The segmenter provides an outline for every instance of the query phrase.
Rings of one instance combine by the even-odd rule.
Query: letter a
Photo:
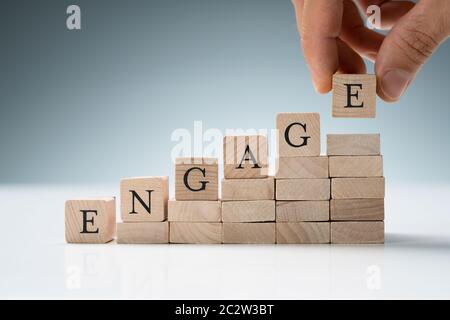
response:
[[[77,5],[71,5],[67,7],[66,13],[71,15],[67,18],[66,23],[66,25],[68,30],[80,30],[81,28],[81,10],[79,6]]]

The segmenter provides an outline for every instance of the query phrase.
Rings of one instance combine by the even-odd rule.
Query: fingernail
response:
[[[381,89],[385,95],[393,100],[398,100],[406,90],[411,81],[412,81],[413,75],[410,73],[401,69],[392,69],[385,73],[381,81]]]

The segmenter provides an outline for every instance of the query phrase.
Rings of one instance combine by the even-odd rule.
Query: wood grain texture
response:
[[[167,221],[163,222],[137,222],[117,223],[117,244],[162,244],[169,243],[169,225]]]
[[[278,156],[281,157],[304,156],[319,156],[321,151],[320,138],[320,115],[317,113],[278,113],[276,120],[276,127],[278,131]]]
[[[218,160],[215,158],[177,158],[175,166],[176,168],[175,177],[175,200],[218,200]]]
[[[332,199],[383,199],[385,196],[385,181],[384,176],[380,178],[332,178],[331,189]]]
[[[333,117],[346,118],[376,118],[376,76],[371,74],[335,74],[333,77],[333,104],[332,113]],[[359,107],[347,107],[349,106],[361,106]]]
[[[276,173],[275,178],[278,179],[306,178],[329,178],[329,165],[327,156],[320,156],[318,157],[285,157],[277,158],[276,165]]]
[[[330,200],[330,179],[276,179],[276,200]]]
[[[276,223],[277,233],[277,244],[326,244],[330,243],[330,222],[299,222],[295,223]]]
[[[114,239],[116,228],[116,210],[114,197],[102,198],[80,199],[69,200],[65,202],[65,237],[67,243],[106,243]],[[86,213],[82,212],[86,209]]]
[[[355,222],[331,222],[331,243],[336,244],[384,244],[384,221],[365,221]]]
[[[383,156],[330,156],[329,159],[329,167],[330,177],[383,177]]]
[[[270,177],[262,179],[222,179],[222,201],[256,200],[273,200],[274,198],[275,181],[273,177]]]
[[[330,216],[332,221],[356,221],[360,220],[365,221],[380,221],[384,220],[384,211],[385,213],[384,199],[344,199],[340,200],[332,199],[330,203]]]
[[[330,201],[276,201],[276,222],[305,222],[330,221]]]
[[[121,209],[121,217],[123,222],[160,222],[167,219],[167,205],[169,189],[168,176],[161,176],[159,177],[144,177],[126,178],[121,180],[120,185]],[[150,213],[147,209],[131,191],[137,192],[136,193],[145,204],[146,206],[150,208]]]
[[[178,222],[222,222],[221,205],[221,201],[204,201],[200,200],[194,201],[185,201],[169,200],[168,205],[168,220]]]
[[[223,243],[228,244],[276,244],[276,230],[275,223],[267,222],[269,223],[223,223]]]
[[[348,156],[352,155],[356,156],[363,155],[361,156],[380,155],[381,153],[380,134],[329,134],[327,137],[327,156]]]
[[[169,222],[170,234],[170,243],[191,244],[218,244],[222,243],[222,223],[196,222]]]
[[[275,221],[275,200],[257,200],[255,201],[231,201],[222,203],[222,216],[223,222],[271,222]]]

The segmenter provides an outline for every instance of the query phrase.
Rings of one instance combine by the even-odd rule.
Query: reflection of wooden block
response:
[[[221,214],[221,201],[185,201],[169,200],[168,205],[168,221],[189,222],[221,222],[222,219]]]
[[[327,137],[327,155],[329,156],[372,155],[380,155],[381,151],[380,142],[380,134],[328,134]]]
[[[280,180],[276,179],[276,200],[330,200],[330,179],[290,179]]]
[[[384,220],[384,199],[344,199],[340,200],[332,199],[330,203],[330,216],[332,221],[341,220],[347,221],[360,220],[368,221],[375,220],[379,221]]]
[[[333,156],[329,158],[329,163],[330,177],[383,177],[383,160],[382,156]]]
[[[324,156],[320,156],[318,157],[286,157],[278,158],[276,168],[277,168],[276,175],[276,179],[309,178],[329,178],[328,165],[328,157]]]
[[[276,232],[275,223],[267,223],[223,223],[223,243],[230,244],[275,244],[276,240]]]
[[[276,127],[278,131],[278,153],[279,157],[302,156],[319,156],[321,151],[320,142],[320,115],[317,113],[278,113],[276,121]]]
[[[268,178],[260,179],[222,179],[222,201],[256,200],[274,200],[274,192],[275,184],[273,176]]]
[[[111,241],[114,236],[116,228],[116,218],[115,197],[109,198],[96,198],[90,199],[68,200],[65,204],[65,235],[67,243],[105,243]]]
[[[165,222],[137,222],[117,223],[117,244],[160,244],[169,242],[169,225],[167,221]]]
[[[275,200],[259,200],[255,201],[238,201],[222,202],[222,217],[224,222],[266,222],[275,221]]]
[[[329,201],[277,201],[276,206],[276,222],[292,222],[315,221],[330,221],[330,205]]]
[[[330,222],[300,222],[296,223],[276,223],[277,231],[277,244],[325,244],[330,243]]]
[[[331,193],[333,199],[370,199],[374,198],[379,199],[383,199],[385,196],[385,179],[382,177],[378,178],[333,178],[331,185]]]
[[[142,177],[122,179],[120,183],[121,207],[121,217],[124,222],[160,222],[166,220],[167,216],[168,184],[168,177],[165,176],[161,177]]]
[[[384,243],[384,221],[368,221],[370,222],[362,221],[357,222],[331,222],[331,243],[336,244],[380,244]]]
[[[267,137],[260,135],[256,135],[254,136],[225,136],[224,139],[223,151],[224,161],[224,176],[226,179],[247,178],[266,178],[268,174],[268,148]]]
[[[376,76],[368,74],[335,74],[333,77],[333,109],[332,113],[333,117],[350,118],[374,118],[376,115]]]
[[[170,243],[195,244],[218,244],[222,243],[222,223],[196,222],[170,222]]]
[[[176,172],[175,195],[175,200],[218,200],[218,161],[214,158],[176,158]]]

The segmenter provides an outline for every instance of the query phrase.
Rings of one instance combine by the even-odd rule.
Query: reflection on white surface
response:
[[[0,206],[3,229],[0,235],[2,258],[0,266],[0,298],[81,298],[188,299],[253,299],[376,298],[450,298],[450,213],[444,202],[435,199],[448,199],[450,187],[445,186],[403,187],[391,188],[388,193],[391,197],[386,200],[386,244],[382,246],[288,245],[120,245],[113,243],[102,245],[69,245],[64,243],[63,203],[65,199],[87,195],[119,194],[117,189],[105,187],[88,188],[38,187],[17,187],[5,186],[0,189]],[[22,194],[27,194],[27,202],[23,201]]]

